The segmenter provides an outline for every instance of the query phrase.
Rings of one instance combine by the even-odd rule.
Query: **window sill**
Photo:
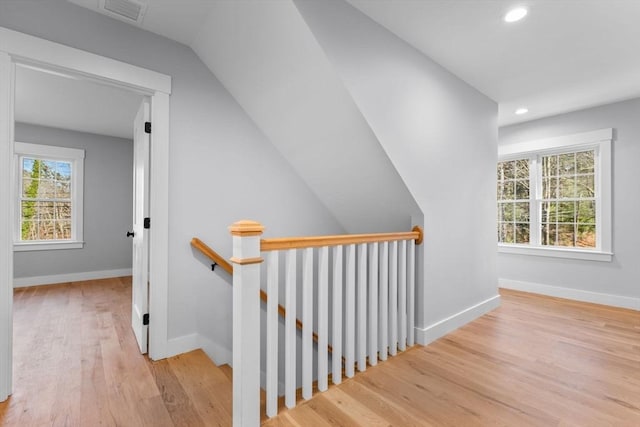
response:
[[[548,247],[533,247],[521,245],[514,245],[498,244],[498,253],[504,253],[526,255],[559,258],[563,258],[594,261],[611,262],[613,253],[609,252],[601,251],[568,248]]]
[[[53,241],[51,242],[41,242],[19,243],[14,243],[14,252],[31,251],[58,250],[71,249],[81,249],[84,245],[84,241]]]

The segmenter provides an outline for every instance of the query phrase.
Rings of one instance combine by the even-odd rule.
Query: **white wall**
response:
[[[517,287],[533,291],[592,301],[632,307],[640,310],[640,238],[640,228],[637,223],[640,210],[640,199],[638,195],[640,147],[640,99],[626,101],[500,128],[499,133],[499,145],[503,145],[606,128],[614,128],[614,139],[612,143],[612,175],[613,187],[612,204],[613,226],[613,258],[611,262],[586,261],[511,254],[498,254],[498,272],[502,284],[507,287]]]
[[[0,25],[12,29],[150,69],[172,76],[169,190],[170,210],[169,259],[169,323],[170,351],[180,352],[203,345],[217,363],[226,363],[231,347],[231,288],[222,272],[211,273],[210,266],[191,250],[189,242],[192,237],[198,236],[228,259],[231,255],[231,238],[226,227],[236,220],[248,218],[261,221],[266,227],[266,236],[337,233],[344,231],[333,216],[301,180],[281,155],[255,126],[240,107],[190,48],[175,42],[61,0],[48,0],[44,2],[18,1],[0,2]]]
[[[295,0],[296,5],[357,105],[391,160],[424,214],[424,281],[419,285],[418,318],[419,338],[424,344],[494,307],[499,303],[497,292],[495,217],[495,169],[497,145],[497,104],[462,81],[348,4],[342,1],[320,2]]]
[[[84,170],[84,247],[80,249],[18,252],[14,252],[14,276],[19,284],[30,285],[29,278],[36,278],[32,283],[41,282],[41,277],[74,275],[80,273],[131,270],[131,241],[125,236],[131,225],[132,199],[132,168],[133,144],[131,140],[26,124],[18,123],[15,130],[16,141],[45,145],[85,149]],[[56,279],[51,277],[49,283]]]
[[[422,216],[419,208],[362,115],[291,0],[275,1],[250,1],[216,2],[194,45],[194,49],[296,171],[331,211],[349,233],[383,232],[409,230],[411,216]]]

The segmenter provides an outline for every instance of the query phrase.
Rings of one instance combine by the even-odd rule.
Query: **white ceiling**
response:
[[[141,95],[125,90],[92,82],[19,66],[16,73],[15,121],[39,125],[131,139],[133,135],[133,120],[142,100]]]
[[[353,5],[452,72],[499,103],[499,123],[503,125],[640,96],[640,0],[487,0],[465,1],[439,0],[420,1],[408,0],[347,0]],[[521,22],[506,24],[501,19],[511,7],[525,5],[530,11]],[[514,111],[523,105],[531,111],[524,116],[515,116]]]
[[[499,124],[504,125],[640,96],[640,0],[395,0],[346,0],[360,10],[473,86],[499,103]],[[216,2],[229,0],[138,0],[148,4],[141,27],[191,46]],[[502,21],[503,14],[513,6],[528,6],[529,16],[517,23],[507,24]],[[68,0],[94,10],[98,9],[99,0]],[[513,111],[522,105],[531,111],[524,116],[516,116]]]

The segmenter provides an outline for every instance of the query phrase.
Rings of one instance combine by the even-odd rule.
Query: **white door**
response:
[[[149,228],[145,226],[145,218],[149,218],[149,175],[150,135],[146,132],[145,123],[149,121],[149,104],[146,99],[140,106],[134,122],[133,188],[133,230],[126,235],[132,237],[133,254],[132,265],[132,327],[142,354],[147,353],[148,341],[148,304],[149,284],[148,280],[149,274]]]

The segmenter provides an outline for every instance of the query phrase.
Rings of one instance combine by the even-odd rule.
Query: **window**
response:
[[[612,129],[603,130],[500,147],[497,169],[497,233],[500,252],[527,254],[607,261],[611,261],[611,151]]]
[[[84,150],[15,142],[16,162],[16,193],[17,197],[16,210],[16,224],[14,236],[14,249],[18,251],[81,248],[83,244],[83,227],[82,222],[83,200],[83,172]]]

